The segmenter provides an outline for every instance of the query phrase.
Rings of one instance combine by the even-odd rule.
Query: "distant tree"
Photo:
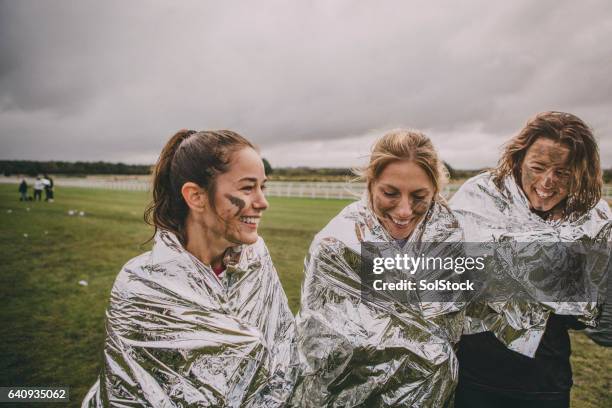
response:
[[[263,163],[266,176],[267,175],[269,175],[273,173],[273,169],[269,162],[266,158],[262,158]]]
[[[56,162],[48,162],[43,166],[44,168],[44,172],[49,174],[58,172],[58,167]]]
[[[612,182],[612,168],[608,169],[603,170],[603,178],[605,183],[609,183]]]
[[[18,161],[0,160],[0,174],[8,175],[17,174],[26,174],[32,176],[43,173],[54,174],[70,174],[74,175],[97,174],[151,174],[151,166],[147,165],[129,165],[121,163],[95,162],[73,162],[51,161],[40,162],[38,161]]]

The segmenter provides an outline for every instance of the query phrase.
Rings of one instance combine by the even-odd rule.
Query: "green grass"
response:
[[[71,406],[78,406],[89,386],[94,382],[99,370],[104,336],[104,313],[113,281],[121,266],[132,257],[150,248],[150,244],[140,245],[151,236],[151,229],[142,222],[142,213],[149,197],[145,193],[69,188],[58,189],[56,203],[37,202],[21,203],[17,201],[17,186],[0,184],[0,296],[2,300],[0,332],[2,344],[0,348],[0,386],[17,385],[65,385],[71,388]],[[313,237],[348,201],[270,198],[270,206],[259,229],[270,250],[292,309],[298,310],[303,258]],[[575,385],[572,398],[574,407],[612,407],[612,350],[597,346],[582,334],[572,334],[574,375]],[[68,210],[85,211],[85,216],[68,216]],[[90,283],[85,287],[78,284],[79,279]]]

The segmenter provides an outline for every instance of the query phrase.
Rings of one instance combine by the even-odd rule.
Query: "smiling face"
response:
[[[394,161],[387,165],[376,179],[372,182],[370,191],[373,210],[381,223],[389,234],[395,239],[407,239],[430,207],[433,200],[434,187],[426,172],[413,161]]]
[[[570,148],[548,138],[540,137],[527,149],[521,168],[521,186],[528,199],[533,210],[547,212],[562,204],[568,196],[570,185],[570,171],[569,166]]]
[[[207,211],[204,217],[204,223],[207,229],[220,239],[232,245],[239,244],[251,244],[256,242],[258,238],[257,228],[263,213],[268,208],[268,203],[263,193],[265,186],[266,178],[263,164],[260,156],[254,149],[247,147],[232,154],[228,171],[217,176],[215,180],[214,211]]]

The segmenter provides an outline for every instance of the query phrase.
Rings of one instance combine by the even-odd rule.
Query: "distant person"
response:
[[[28,191],[28,185],[24,178],[22,181],[19,186],[20,200],[21,201],[27,201],[28,199],[27,193]]]
[[[266,178],[261,157],[250,142],[232,131],[184,131],[175,134],[163,148],[155,169],[152,202],[145,214],[146,220],[155,226],[155,240],[152,250],[129,261],[119,273],[113,287],[106,316],[106,335],[102,373],[83,401],[83,406],[224,407],[283,407],[292,390],[297,363],[294,342],[294,318],[265,244],[256,229],[268,204],[263,192]]]
[[[45,188],[46,183],[45,182],[40,176],[37,176],[36,180],[34,183],[34,201],[38,200],[39,201],[43,200],[42,199],[42,193]]]
[[[54,201],[53,191],[54,183],[52,178],[46,174],[44,174],[45,186],[44,188],[45,192],[45,201],[52,202]]]

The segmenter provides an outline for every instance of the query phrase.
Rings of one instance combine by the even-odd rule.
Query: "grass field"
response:
[[[85,393],[98,374],[104,337],[104,313],[112,283],[121,266],[130,258],[150,248],[150,244],[141,245],[151,235],[151,229],[142,222],[142,212],[148,198],[145,193],[64,188],[56,191],[57,199],[54,203],[21,203],[17,201],[17,186],[0,184],[0,296],[2,300],[0,333],[2,344],[0,351],[0,386],[19,385],[27,386],[62,385],[71,387],[71,406],[78,406]],[[260,231],[268,245],[293,310],[297,311],[302,275],[302,262],[312,236],[348,202],[337,200],[270,198],[271,207],[264,217]],[[579,332],[572,335],[574,375],[573,407],[612,407],[612,350],[597,346]],[[68,215],[69,210],[85,211],[85,216]],[[79,280],[87,280],[88,286],[78,285]]]

